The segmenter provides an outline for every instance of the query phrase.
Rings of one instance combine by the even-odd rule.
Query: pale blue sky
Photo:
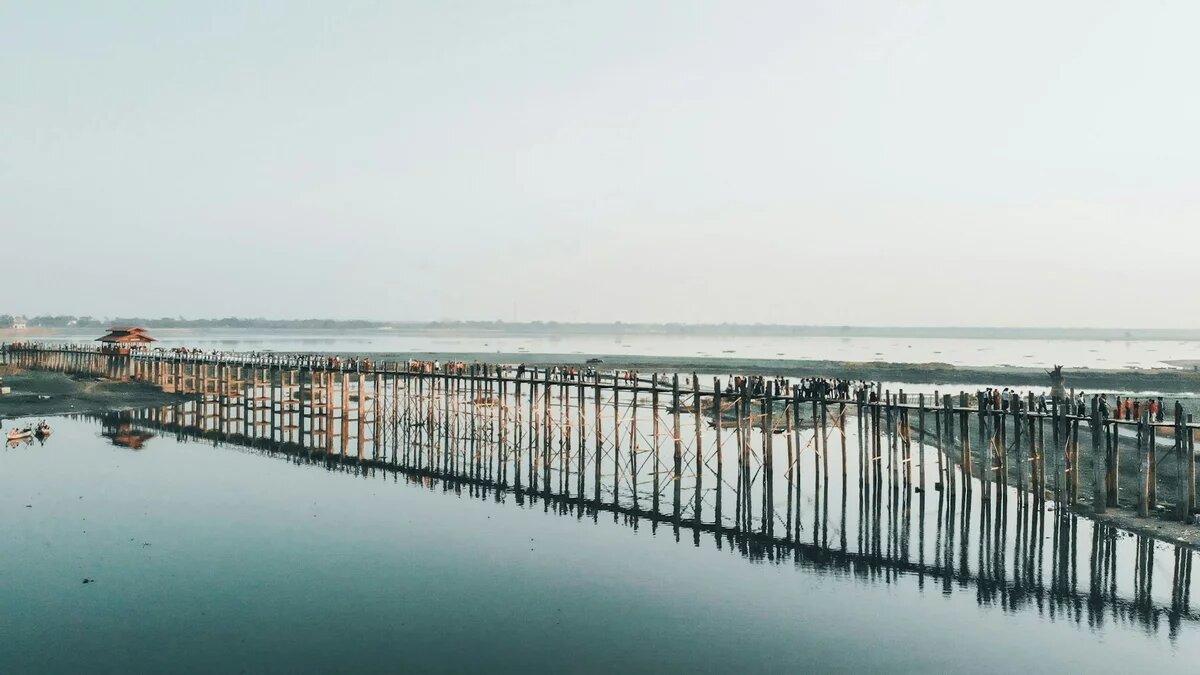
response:
[[[1200,326],[1189,313],[1200,277],[1200,95],[1198,87],[1200,4],[1189,2],[326,2],[0,2],[0,250],[5,251],[0,313],[44,313],[429,319],[450,318],[938,325]]]

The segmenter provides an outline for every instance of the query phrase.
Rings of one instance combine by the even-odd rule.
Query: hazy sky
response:
[[[1200,3],[1192,2],[552,2],[37,2],[0,2],[0,313],[598,321],[719,321],[839,324],[1195,327],[1200,264]]]

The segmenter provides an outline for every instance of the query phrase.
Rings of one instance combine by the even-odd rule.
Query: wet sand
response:
[[[12,388],[12,393],[0,396],[0,419],[10,419],[76,413],[97,413],[165,405],[176,399],[174,395],[163,393],[157,388],[149,385],[81,377],[75,378],[60,373],[19,371],[12,370],[3,374],[4,385]]]
[[[1194,524],[1188,525],[1175,520],[1170,520],[1171,515],[1167,513],[1153,514],[1147,518],[1137,517],[1136,509],[1124,508],[1115,509],[1111,507],[1103,514],[1092,513],[1088,506],[1082,506],[1074,510],[1081,516],[1111,525],[1119,529],[1151,537],[1158,540],[1200,550],[1200,525]]]

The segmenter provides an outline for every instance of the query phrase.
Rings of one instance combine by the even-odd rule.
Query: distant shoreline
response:
[[[0,329],[0,336],[11,339],[22,335],[37,336],[96,332],[112,325],[139,325],[154,331],[168,331],[197,329],[243,331],[352,331],[357,332],[396,331],[414,335],[511,336],[602,335],[652,335],[730,337],[750,336],[759,337],[900,338],[1035,340],[1164,341],[1200,341],[1200,329],[1150,329],[1027,327],[924,327],[755,324],[608,323],[445,321],[417,322],[349,321],[315,319],[295,320],[243,319],[167,319],[123,318],[66,325],[74,319],[63,316],[31,319],[27,330]]]

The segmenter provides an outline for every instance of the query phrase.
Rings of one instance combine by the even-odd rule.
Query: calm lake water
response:
[[[838,480],[800,494],[795,542],[770,542],[712,529],[675,528],[669,518],[645,517],[426,477],[376,463],[262,442],[249,445],[192,438],[113,417],[56,419],[49,441],[0,450],[0,537],[5,541],[0,585],[0,673],[256,672],[1130,672],[1193,672],[1200,661],[1200,619],[1190,605],[1198,590],[1180,564],[1200,556],[1034,507],[1013,493],[985,508],[978,488],[972,497],[904,491],[865,508],[853,482],[843,493]]]
[[[653,334],[591,335],[528,335],[410,334],[397,330],[331,331],[276,331],[198,329],[155,331],[162,347],[182,346],[225,351],[333,352],[341,354],[374,353],[566,354],[679,357],[726,357],[744,359],[784,359],[911,363],[939,362],[959,366],[999,366],[1048,367],[1057,363],[1070,368],[1146,368],[1167,367],[1164,361],[1200,359],[1200,341],[994,339],[847,337],[686,336]],[[86,342],[98,337],[95,330],[76,330],[55,338],[38,338],[49,341],[66,339]]]

